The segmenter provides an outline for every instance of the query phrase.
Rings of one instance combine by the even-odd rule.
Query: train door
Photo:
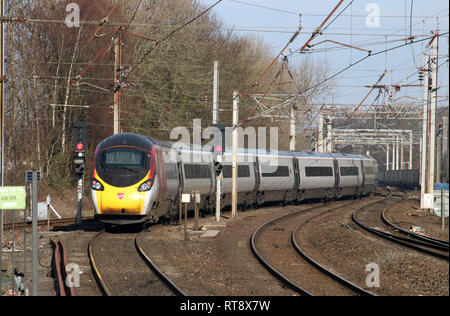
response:
[[[181,160],[180,158],[177,162],[178,172],[179,182],[179,186],[180,198],[184,188],[184,174],[183,165]]]
[[[259,169],[259,161],[258,156],[255,156],[254,166],[255,180],[255,192],[258,192],[260,188],[261,181]]]
[[[301,178],[300,180],[300,173],[299,162],[297,158],[295,157],[293,157],[293,165],[295,181],[294,184],[294,190],[297,191],[299,190]]]
[[[333,161],[335,177],[335,190],[337,193],[340,185],[340,174],[338,161],[339,160],[335,159]]]
[[[364,164],[364,160],[361,159],[360,162],[361,160],[361,171],[362,179],[361,186],[363,187],[365,186],[366,178],[365,169],[363,168],[365,168]]]

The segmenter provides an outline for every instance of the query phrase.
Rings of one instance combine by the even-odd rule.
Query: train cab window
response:
[[[126,148],[119,148],[107,150],[102,153],[102,166],[105,168],[118,168],[139,169],[144,168],[145,162],[145,152],[136,149]]]
[[[123,147],[111,148],[104,150],[98,155],[96,169],[99,177],[110,185],[117,187],[128,187],[136,184],[148,174],[150,167],[151,156],[149,152],[133,148]]]
[[[186,179],[210,179],[211,177],[211,170],[209,165],[202,165],[186,164],[184,167],[185,171],[185,175]]]
[[[358,176],[359,174],[359,172],[358,167],[342,167],[341,166],[340,171],[341,176]]]
[[[289,177],[289,167],[285,166],[278,166],[276,170],[272,172],[266,172],[268,171],[262,173],[262,177]],[[267,168],[266,170],[268,170]]]
[[[333,175],[333,171],[332,167],[305,167],[305,173],[307,177],[332,177]]]

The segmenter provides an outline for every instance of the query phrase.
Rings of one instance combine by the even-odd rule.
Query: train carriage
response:
[[[188,193],[199,192],[202,198],[200,208],[211,212],[215,207],[216,180],[214,167],[215,157],[211,151],[188,148],[177,149],[170,143],[135,134],[118,134],[110,137],[101,142],[96,149],[91,184],[91,190],[97,219],[107,224],[129,224],[156,221],[164,217],[177,217],[180,192]],[[240,149],[238,156],[238,203],[244,208],[261,205],[266,202],[296,203],[308,199],[333,199],[345,196],[362,196],[374,191],[376,187],[377,162],[372,158],[360,155],[314,153],[302,152],[271,152]],[[231,152],[225,152],[223,162],[222,207],[231,205],[232,177]],[[188,209],[193,209],[192,203]]]

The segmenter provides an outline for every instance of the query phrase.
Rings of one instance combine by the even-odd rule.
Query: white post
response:
[[[233,141],[232,145],[233,151],[232,174],[232,219],[237,218],[237,210],[238,202],[237,195],[238,187],[237,189],[238,183],[238,163],[237,159],[238,153],[238,131],[239,125],[238,127],[239,111],[239,92],[234,90],[233,97]]]
[[[115,59],[114,70],[114,90],[115,88],[114,95],[114,135],[119,134],[120,132],[120,108],[119,110],[120,104],[120,89],[118,85],[119,85],[120,79],[120,47],[121,43],[120,40],[120,36],[119,36],[115,39],[114,44]]]
[[[334,148],[332,141],[332,136],[331,138],[332,132],[332,118],[330,117],[328,117],[327,128],[327,151],[328,153],[332,153],[333,151],[333,146]]]
[[[422,174],[422,161],[423,153],[422,155],[423,147],[423,137],[420,137],[420,139],[419,144],[420,142],[419,149],[420,156],[419,167],[419,183],[422,187],[423,172]]]
[[[219,223],[221,216],[221,200],[222,178],[223,174],[222,174],[216,177],[216,186],[217,184],[216,193],[216,221],[218,221]],[[223,157],[221,153],[218,153],[217,158],[217,162],[218,162],[222,164],[223,162]]]
[[[410,131],[410,136],[409,153],[409,169],[412,170],[413,168],[413,133],[414,132]]]
[[[395,144],[393,141],[392,146],[392,153],[391,166],[391,170],[395,170]]]
[[[389,171],[390,169],[390,145],[388,142],[387,146],[386,155],[386,170]]]
[[[295,151],[296,149],[296,118],[297,110],[295,105],[292,105],[291,108],[290,127],[290,151]]]
[[[324,124],[323,115],[319,115],[318,117],[319,121],[318,134],[318,152],[323,153],[324,151],[324,141],[323,132]]]
[[[214,77],[213,98],[213,124],[218,124],[219,118],[219,94],[220,74],[219,76],[220,66],[219,61],[215,61],[214,64]],[[223,146],[225,145],[224,143]]]
[[[404,170],[405,169],[404,162],[404,149],[403,138],[403,134],[400,140],[400,170]]]
[[[398,136],[396,136],[395,147],[395,169],[393,170],[399,170],[399,140]]]

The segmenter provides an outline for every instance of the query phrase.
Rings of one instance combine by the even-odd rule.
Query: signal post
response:
[[[82,219],[82,203],[84,187],[84,183],[83,178],[85,171],[85,167],[86,159],[85,155],[88,144],[87,127],[86,122],[75,122],[73,126],[73,142],[75,155],[74,160],[74,170],[77,177],[78,182],[77,193],[77,225],[81,225]]]

